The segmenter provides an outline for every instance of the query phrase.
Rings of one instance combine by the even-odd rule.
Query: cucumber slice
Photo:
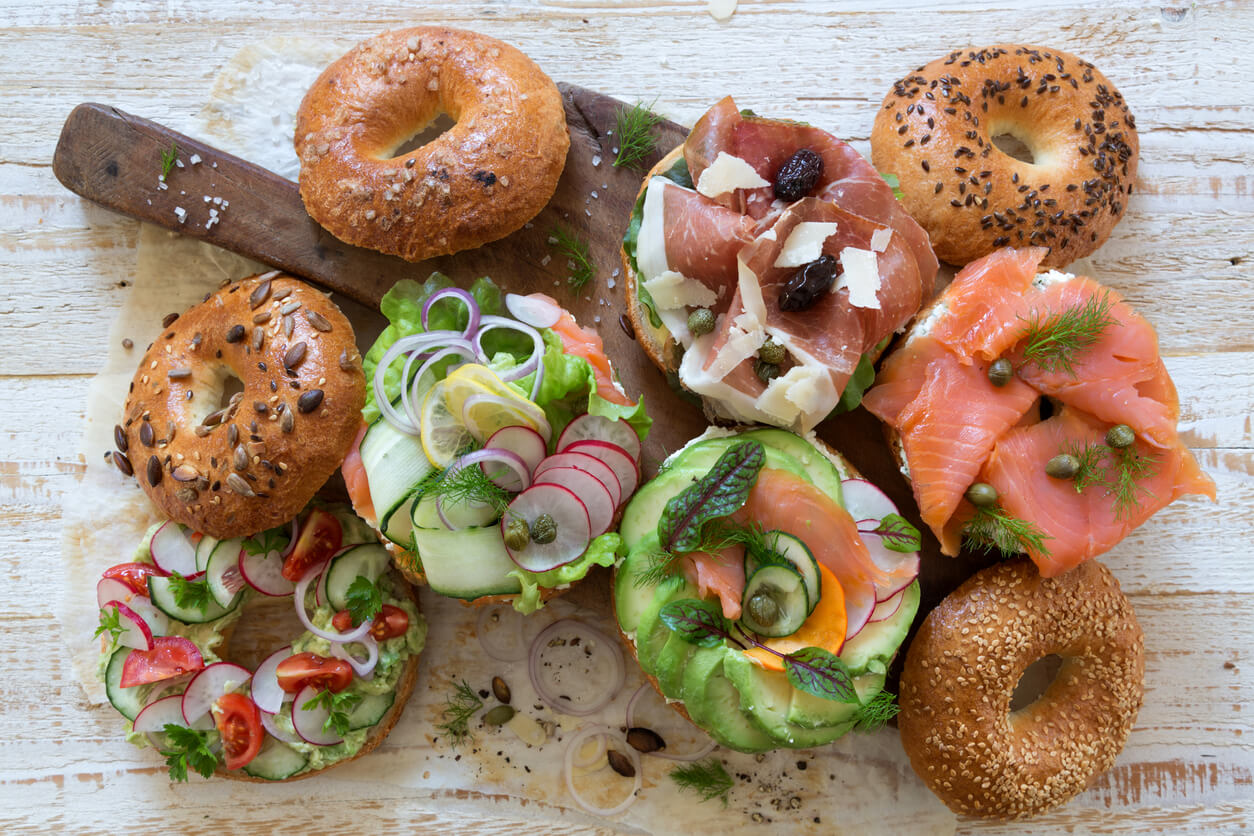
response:
[[[198,624],[213,621],[227,614],[238,604],[238,600],[230,607],[223,607],[211,598],[202,609],[179,606],[172,590],[172,578],[153,575],[148,578],[149,597],[153,604],[168,616],[186,624]]]
[[[243,771],[250,776],[267,780],[283,780],[303,770],[308,762],[308,757],[286,744],[268,736],[260,752],[253,760],[243,767]]]
[[[810,611],[805,584],[801,574],[791,565],[773,563],[758,567],[747,581],[742,601],[742,623],[756,634],[771,637],[782,637],[792,635],[801,627]]]
[[[216,548],[220,541],[218,539],[208,535],[203,535],[196,545],[195,553],[196,569],[198,573],[206,572],[208,564],[213,552]]]
[[[395,691],[390,691],[386,693],[365,695],[360,703],[359,702],[348,715],[349,729],[354,730],[372,727],[380,722],[395,701]]]
[[[777,562],[780,557],[790,562],[801,576],[806,588],[808,603],[807,615],[815,609],[821,595],[821,577],[816,559],[806,544],[796,536],[780,531],[767,532],[767,542],[771,543],[773,534],[775,552],[767,558],[751,549],[746,551],[745,560],[746,577],[751,577],[763,563]]]
[[[520,593],[521,586],[517,578],[507,574],[519,569],[506,551],[499,525],[455,531],[428,529],[414,529],[415,546],[431,589],[444,596],[470,600],[488,595]]]
[[[380,529],[386,538],[397,545],[407,550],[412,550],[412,534],[413,530],[412,515],[413,508],[420,497],[419,492],[415,490],[405,498],[382,518],[380,524]]]
[[[404,433],[380,417],[369,427],[360,446],[361,461],[367,475],[372,502],[379,515],[380,528],[387,537],[402,546],[409,547],[410,519],[409,515],[416,488],[435,468],[424,452],[419,437]],[[405,506],[405,511],[398,516],[401,506]]]
[[[457,502],[443,504],[444,518],[458,529],[487,526],[495,523],[501,517],[494,507],[488,504],[477,502]],[[435,497],[428,495],[420,498],[413,506],[412,520],[414,527],[430,529],[447,529],[448,527],[440,518]]]
[[[246,585],[239,567],[239,557],[242,547],[242,539],[234,538],[219,542],[214,549],[205,570],[205,578],[214,601],[227,610],[234,608],[241,589]]]
[[[337,611],[347,608],[347,592],[350,585],[360,576],[364,576],[373,583],[385,572],[390,564],[390,555],[382,545],[366,544],[349,549],[333,559],[327,570],[326,592],[328,602]]]
[[[115,651],[109,660],[105,675],[106,696],[117,711],[129,720],[133,721],[144,706],[150,688],[142,685],[126,688],[120,685],[125,661],[131,652],[131,648],[122,647]]]

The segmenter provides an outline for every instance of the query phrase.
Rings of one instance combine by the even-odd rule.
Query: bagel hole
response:
[[[272,653],[303,634],[306,630],[296,615],[291,597],[273,598],[256,596],[248,603],[246,612],[234,626],[225,650],[219,654],[225,659],[252,669]]]
[[[222,383],[222,393],[216,408],[220,409],[228,407],[231,399],[235,394],[244,392],[244,385],[241,379],[233,374],[228,372]]]
[[[1029,146],[1012,133],[1002,133],[992,137],[991,141],[1000,151],[1017,160],[1030,164],[1035,162],[1033,154]]]
[[[1034,662],[1025,669],[1011,697],[1010,711],[1018,711],[1031,705],[1045,693],[1056,678],[1062,664],[1062,658],[1056,654],[1049,654]]]
[[[393,157],[399,157],[414,152],[431,142],[456,125],[456,120],[451,116],[445,113],[439,113],[436,117],[426,124],[422,129],[399,145],[392,154]]]

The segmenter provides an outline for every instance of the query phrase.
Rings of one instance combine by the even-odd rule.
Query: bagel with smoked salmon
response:
[[[619,530],[625,554],[614,570],[615,617],[625,645],[659,693],[721,745],[743,752],[825,745],[852,730],[873,731],[896,713],[892,695],[883,690],[887,669],[911,626],[919,604],[917,533],[882,492],[864,480],[841,455],[815,438],[768,427],[734,432],[712,428],[667,459],[656,477],[639,490],[625,509]]]
[[[622,246],[627,313],[641,346],[652,361],[678,385],[701,398],[708,418],[717,423],[764,423],[806,433],[833,411],[853,409],[873,377],[873,363],[890,339],[932,295],[937,264],[926,235],[898,203],[890,186],[850,146],[817,127],[742,113],[729,96],[701,117],[683,144],[664,157],[645,177]]]

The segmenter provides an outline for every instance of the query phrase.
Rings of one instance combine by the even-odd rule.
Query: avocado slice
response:
[[[682,691],[685,708],[696,725],[705,730],[720,744],[741,752],[752,753],[768,751],[777,747],[776,743],[753,725],[740,709],[741,696],[724,674],[723,669],[726,647],[721,646],[710,648],[698,648],[689,661],[683,676]]]
[[[686,641],[676,633],[668,631],[669,636],[655,660],[655,675],[663,695],[671,699],[680,699],[682,695],[682,682],[686,667],[698,646]]]
[[[654,662],[673,633],[660,618],[660,611],[667,604],[678,599],[698,597],[697,588],[690,584],[683,575],[679,574],[670,577],[660,583],[654,591],[653,598],[641,614],[636,633],[637,656],[640,666],[647,674],[655,675],[657,670]]]
[[[741,694],[740,709],[752,723],[776,744],[794,748],[805,748],[827,744],[839,738],[852,728],[853,722],[849,720],[836,725],[810,729],[788,722],[788,713],[795,690],[784,673],[764,670],[738,651],[729,649],[725,655],[723,669],[728,679]]]
[[[821,729],[851,724],[859,705],[824,699],[793,688],[792,697],[785,717],[789,723],[805,729]],[[854,678],[853,682],[860,701],[864,702],[882,689],[885,681],[886,668],[878,662],[872,662],[872,669]]]
[[[846,475],[841,473],[833,462],[809,441],[793,433],[779,429],[769,428],[759,428],[744,433],[739,437],[757,440],[767,448],[776,450],[789,456],[799,464],[809,480],[835,501],[843,505],[841,482]]]
[[[653,599],[655,587],[637,584],[636,577],[649,568],[649,556],[656,551],[657,545],[656,533],[647,536],[630,549],[617,568],[614,578],[613,598],[616,616],[621,630],[628,635],[633,634],[637,629],[642,612]]]

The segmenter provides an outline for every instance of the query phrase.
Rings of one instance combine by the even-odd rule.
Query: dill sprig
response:
[[[1104,489],[1107,496],[1113,496],[1116,517],[1121,520],[1126,519],[1140,506],[1140,495],[1153,496],[1140,482],[1153,474],[1157,459],[1153,456],[1141,453],[1133,446],[1114,448],[1102,443],[1094,442],[1083,444],[1071,442],[1065,446],[1064,451],[1076,457],[1080,465],[1074,478],[1076,493],[1081,493],[1090,486],[1097,485]]]
[[[734,545],[742,545],[758,554],[760,563],[770,562],[771,556],[778,552],[777,545],[778,531],[766,532],[758,522],[742,525],[723,518],[705,524],[698,547],[689,552],[678,554],[657,547],[647,555],[648,567],[637,573],[634,581],[635,587],[655,586],[677,571],[680,559],[687,554],[702,553],[714,555]]]
[[[421,487],[421,496],[429,495],[440,500],[445,505],[451,505],[476,503],[489,506],[496,510],[498,514],[504,513],[509,501],[508,492],[493,482],[481,467],[474,465],[445,469],[432,475],[426,485]]]
[[[976,506],[974,516],[964,525],[963,532],[965,542],[971,546],[981,548],[986,552],[997,551],[1004,557],[1011,557],[1030,551],[1047,556],[1050,552],[1044,545],[1044,539],[1054,539],[1032,523],[1012,516],[996,504],[987,506]]]
[[[161,179],[165,179],[169,175],[177,160],[178,152],[177,144],[172,143],[169,149],[163,150],[161,158]]]
[[[1033,312],[1023,336],[1022,362],[1034,364],[1046,372],[1062,371],[1073,378],[1076,373],[1074,365],[1076,356],[1096,343],[1108,327],[1118,322],[1110,313],[1114,303],[1108,290],[1099,295],[1093,295],[1083,304],[1044,317],[1038,312]]]
[[[662,122],[662,117],[653,112],[655,100],[646,107],[638,102],[629,109],[619,109],[616,115],[616,123],[615,134],[617,138],[618,151],[612,166],[638,168],[645,158],[652,153],[656,145],[656,141],[652,134],[653,128]]]
[[[554,226],[550,233],[549,241],[561,255],[567,258],[571,271],[567,281],[573,290],[579,291],[592,280],[594,272],[594,268],[588,243],[578,237],[576,233],[559,224]]]
[[[895,700],[895,696],[889,692],[881,690],[860,706],[854,716],[854,730],[863,733],[872,733],[882,728],[894,717],[898,714],[900,709]]]
[[[483,702],[463,679],[460,683],[454,683],[454,691],[447,699],[442,714],[445,722],[435,726],[449,736],[451,744],[455,748],[464,743],[470,738],[469,721],[483,706]]]
[[[710,758],[706,760],[678,767],[669,772],[671,779],[683,790],[690,790],[700,794],[702,803],[717,798],[721,800],[725,808],[729,802],[729,794],[734,785],[734,781],[720,761],[715,758]]]
[[[1089,485],[1105,483],[1106,475],[1106,460],[1110,449],[1104,445],[1095,443],[1083,445],[1077,442],[1070,442],[1064,446],[1063,452],[1074,456],[1079,464],[1074,480],[1076,493],[1082,493]]]

